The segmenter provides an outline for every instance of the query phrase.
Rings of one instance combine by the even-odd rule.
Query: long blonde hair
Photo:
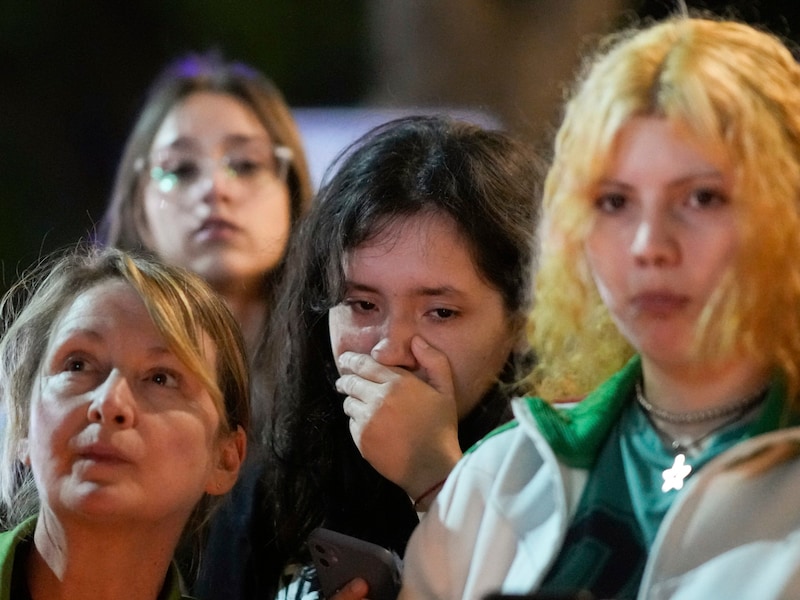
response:
[[[592,192],[606,166],[619,130],[633,116],[658,116],[679,124],[710,151],[723,153],[733,170],[732,202],[740,229],[741,249],[702,313],[695,342],[698,352],[722,355],[735,349],[765,361],[785,375],[791,393],[800,388],[800,68],[786,46],[772,35],[738,22],[676,17],[645,28],[616,34],[607,40],[579,78],[556,139],[553,162],[545,183],[541,237],[542,248],[528,335],[540,361],[528,380],[534,393],[549,399],[586,393],[621,367],[634,351],[617,330],[592,281],[584,252],[584,240],[592,224]]]
[[[20,279],[7,293],[0,304],[0,324],[3,330],[0,345],[0,404],[2,423],[2,445],[0,449],[0,514],[5,527],[12,526],[36,512],[38,501],[32,473],[17,460],[20,441],[28,435],[32,391],[55,324],[62,313],[84,292],[106,281],[119,280],[127,282],[143,301],[154,323],[175,354],[202,382],[214,401],[220,417],[220,435],[228,434],[240,426],[245,433],[249,427],[249,376],[243,340],[237,323],[227,306],[202,279],[183,269],[162,264],[152,259],[109,248],[99,249],[80,247],[46,259]],[[202,334],[208,335],[216,350],[216,365],[212,372],[205,359]],[[203,502],[203,512],[210,510],[212,502]],[[204,515],[196,515],[193,519],[203,520]]]

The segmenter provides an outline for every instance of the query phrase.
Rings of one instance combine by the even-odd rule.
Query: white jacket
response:
[[[557,556],[589,472],[561,465],[540,431],[524,400],[513,402],[517,423],[486,439],[457,465],[430,511],[411,538],[406,555],[401,598],[479,599],[489,592],[526,593],[537,588]],[[800,598],[800,427],[764,434],[742,443],[712,461],[690,479],[663,520],[649,557],[638,597],[643,599],[774,598]]]

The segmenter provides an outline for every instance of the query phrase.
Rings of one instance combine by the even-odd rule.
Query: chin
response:
[[[138,512],[129,502],[119,498],[115,498],[107,494],[92,494],[69,503],[64,506],[67,512],[83,520],[96,524],[113,524],[119,522],[130,522],[132,517]]]

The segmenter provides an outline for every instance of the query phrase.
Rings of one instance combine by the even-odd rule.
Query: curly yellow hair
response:
[[[800,68],[786,45],[774,36],[742,23],[704,18],[676,17],[644,28],[612,35],[586,66],[567,105],[544,188],[540,265],[535,286],[535,305],[530,316],[529,338],[540,360],[527,380],[534,393],[547,399],[585,394],[621,367],[635,352],[613,323],[594,286],[584,252],[584,242],[592,223],[593,189],[606,168],[619,130],[634,116],[660,116],[681,126],[711,153],[722,153],[734,174],[731,201],[739,222],[740,250],[701,315],[694,346],[699,354],[721,356],[734,351],[757,357],[784,375],[789,391],[794,395],[800,388]]]

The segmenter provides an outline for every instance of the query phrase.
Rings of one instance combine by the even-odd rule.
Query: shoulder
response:
[[[656,539],[644,582],[648,590],[675,589],[698,591],[693,597],[704,597],[702,591],[716,587],[715,597],[726,597],[726,590],[733,590],[736,597],[796,597],[800,590],[800,512],[792,510],[800,484],[800,428],[792,428],[764,434],[740,444],[719,456],[704,467],[669,512]],[[669,551],[678,547],[687,549],[677,553]]]
[[[478,447],[482,446],[487,441],[501,436],[501,444],[508,443],[509,438],[503,435],[510,431],[518,431],[519,422],[516,420],[511,420],[497,427],[488,433],[469,448],[464,455],[468,455],[475,451]]]
[[[0,559],[4,561],[10,553],[13,555],[13,550],[23,541],[27,539],[31,539],[36,526],[37,517],[31,517],[9,530],[0,532]]]
[[[472,447],[455,467],[437,498],[437,508],[446,519],[472,519],[489,506],[502,512],[503,508],[496,505],[500,498],[508,498],[521,494],[527,498],[525,491],[530,486],[532,481],[544,478],[552,481],[560,478],[559,463],[548,444],[539,431],[534,420],[527,420],[522,413],[526,408],[515,406],[515,414],[519,417],[497,428]]]
[[[494,429],[470,448],[451,475],[453,479],[469,476],[480,477],[482,473],[492,481],[496,479],[500,468],[512,468],[519,473],[524,473],[531,477],[541,466],[543,461],[552,459],[553,463],[557,462],[550,445],[542,433],[535,412],[540,411],[560,410],[564,407],[555,408],[538,398],[521,397],[511,400],[514,418]]]
[[[505,577],[517,565],[524,565],[523,575],[510,577],[525,588],[533,585],[534,564],[546,556],[555,545],[554,535],[563,530],[567,519],[570,480],[567,476],[569,470],[561,465],[536,426],[535,420],[527,420],[524,403],[514,409],[518,419],[495,430],[472,449],[455,467],[431,508],[415,530],[407,550],[403,586],[416,597],[480,597],[502,584]]]
[[[707,503],[723,509],[732,510],[751,501],[761,515],[764,508],[773,504],[780,514],[779,506],[786,498],[781,495],[792,496],[800,486],[800,427],[793,427],[763,434],[742,442],[715,458],[699,472],[697,478],[676,507],[682,510],[695,510]],[[800,512],[795,516],[796,510],[783,517],[795,519],[800,527]],[[735,497],[730,495],[732,487],[736,489]]]
[[[13,588],[14,562],[18,547],[22,544],[31,541],[36,524],[37,518],[33,517],[26,520],[10,530],[0,533],[0,591],[7,592]]]

